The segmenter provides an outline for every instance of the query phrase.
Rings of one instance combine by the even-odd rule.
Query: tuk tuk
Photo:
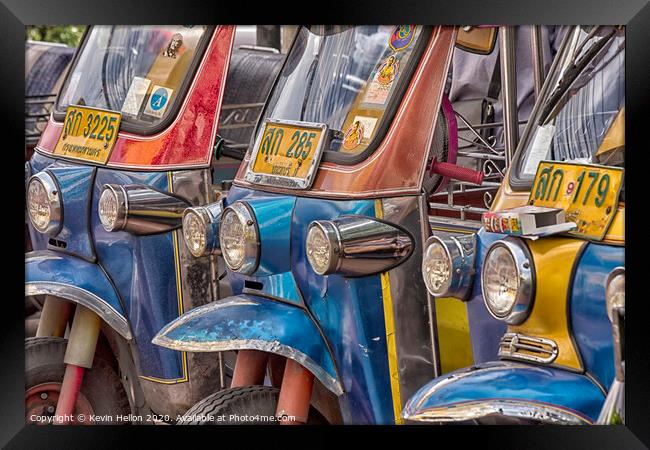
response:
[[[224,258],[233,295],[185,313],[167,325],[152,340],[162,347],[190,353],[238,351],[231,387],[211,394],[188,410],[180,424],[264,423],[399,424],[404,404],[420,386],[438,373],[443,352],[446,363],[461,367],[472,362],[466,318],[453,304],[442,313],[440,321],[420,273],[424,244],[431,233],[428,198],[455,181],[474,188],[482,184],[485,171],[457,165],[458,124],[453,109],[443,93],[458,30],[454,27],[403,26],[303,26],[298,32],[261,115],[253,141],[227,195],[208,205],[188,208],[183,214],[183,237],[190,252],[197,258],[218,254]],[[438,348],[437,335],[442,332],[460,342],[458,347]],[[497,322],[485,311],[486,320],[476,330]],[[493,46],[496,32],[488,32],[490,38]]]
[[[482,214],[482,228],[469,234],[452,227],[445,233],[434,232],[423,255],[422,275],[432,296],[451,296],[470,311],[470,331],[475,363],[433,379],[410,398],[401,415],[409,423],[532,423],[577,424],[623,423],[625,271],[624,193],[625,29],[613,26],[573,27],[565,38],[545,82],[502,185],[489,212]],[[502,325],[492,329],[489,335],[473,331],[480,311],[487,312]]]
[[[171,422],[195,402],[227,384],[222,359],[168,350],[152,344],[151,340],[164,324],[194,307],[219,298],[219,286],[209,274],[218,273],[216,256],[191,258],[180,236],[181,214],[187,207],[214,202],[218,195],[211,182],[218,123],[235,29],[231,26],[92,26],[87,29],[36,149],[26,168],[27,209],[33,251],[26,254],[25,297],[42,296],[46,297],[35,337],[26,339],[26,421],[30,423],[110,423]]]

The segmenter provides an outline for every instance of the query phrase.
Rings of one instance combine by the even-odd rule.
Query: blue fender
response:
[[[433,380],[423,387],[407,402],[401,416],[407,420],[425,422],[447,422],[473,420],[496,415],[519,419],[529,419],[547,423],[566,424],[590,424],[596,421],[605,399],[604,391],[585,375],[554,368],[522,364],[502,361],[488,363],[454,371]]]
[[[152,340],[154,344],[176,350],[192,352],[212,352],[253,349],[276,354],[295,360],[313,373],[326,388],[340,396],[343,392],[342,386],[338,378],[332,356],[321,334],[313,321],[304,309],[290,304],[250,295],[242,294],[214,302],[191,310],[165,326]]]
[[[82,305],[90,309],[100,316],[104,321],[126,339],[131,340],[132,334],[122,306],[119,297],[104,271],[96,264],[89,262],[77,257],[54,251],[45,250],[26,253],[25,296],[40,295],[50,295],[65,299]]]

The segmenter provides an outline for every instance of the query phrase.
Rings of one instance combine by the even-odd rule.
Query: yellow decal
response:
[[[121,113],[82,106],[70,105],[67,109],[63,128],[53,152],[53,154],[70,158],[90,161],[102,164],[106,163],[117,139],[119,127],[121,122]]]

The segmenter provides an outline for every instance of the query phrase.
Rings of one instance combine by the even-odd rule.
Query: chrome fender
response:
[[[191,310],[165,326],[152,340],[154,344],[175,350],[191,352],[213,352],[237,350],[257,350],[277,354],[294,360],[309,370],[328,389],[338,396],[344,392],[337,375],[333,359],[324,339],[313,321],[306,311],[300,307],[260,297],[243,294],[226,298]]]
[[[434,379],[418,391],[406,404],[402,412],[402,418],[411,421],[438,423],[473,420],[491,416],[501,416],[518,419],[530,419],[546,423],[561,424],[590,424],[596,421],[605,398],[603,391],[587,376],[559,369],[503,361],[486,363],[478,366],[461,369]]]
[[[83,305],[93,311],[104,321],[123,337],[128,340],[132,340],[132,334],[117,293],[103,270],[97,264],[91,263],[80,258],[62,253],[47,250],[26,253],[25,296],[42,295],[50,295],[61,298]]]

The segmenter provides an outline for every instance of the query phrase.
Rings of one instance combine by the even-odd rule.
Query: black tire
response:
[[[279,389],[268,386],[246,386],[226,389],[213,394],[200,401],[188,410],[182,419],[178,421],[176,425],[276,425],[280,422],[268,420],[268,418],[275,416],[279,395]],[[327,425],[326,419],[312,406],[310,409],[308,425]],[[241,420],[244,416],[253,417],[249,420]],[[239,417],[230,419],[232,414]],[[259,421],[254,419],[254,417],[260,417]]]
[[[112,420],[102,421],[101,424],[129,424],[128,416],[131,412],[127,396],[120,379],[108,362],[101,358],[95,357],[92,368],[85,370],[81,391],[92,407],[94,415],[109,416]],[[64,356],[67,345],[67,339],[55,337],[37,337],[26,339],[25,348],[25,387],[26,391],[35,386],[45,383],[62,383],[65,370]],[[120,420],[119,415],[125,416]]]

